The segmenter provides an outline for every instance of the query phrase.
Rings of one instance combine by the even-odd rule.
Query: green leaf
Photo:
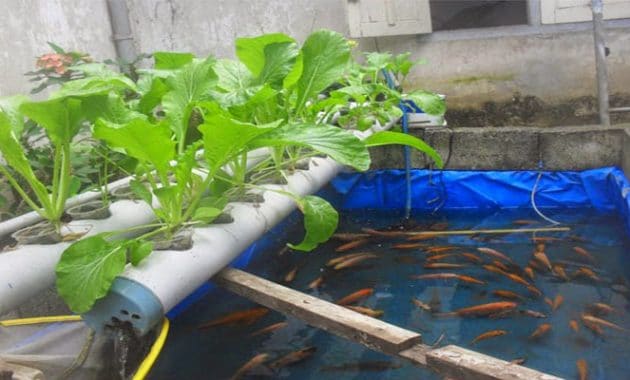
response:
[[[362,85],[360,86],[347,86],[334,91],[335,94],[343,94],[350,97],[359,104],[365,103],[366,98],[370,93],[370,87],[367,85]],[[330,94],[333,96],[335,95]]]
[[[266,133],[280,125],[281,121],[258,126],[253,124],[240,122],[222,115],[213,115],[206,118],[205,122],[199,128],[203,135],[204,147],[204,155],[209,166],[211,173],[214,173],[222,166],[235,158],[244,151],[245,147],[256,137]]]
[[[288,244],[292,249],[303,251],[309,251],[315,248],[319,244],[328,240],[337,228],[339,216],[336,210],[325,200],[316,196],[306,196],[298,201],[298,206],[304,215],[304,225],[306,232],[305,236],[302,242],[296,245]]]
[[[128,155],[142,161],[150,163],[161,173],[164,174],[168,171],[170,161],[174,158],[175,152],[175,143],[171,138],[171,132],[162,124],[155,125],[145,120],[139,119],[135,119],[124,125],[120,125],[112,123],[99,119],[95,125],[93,134],[96,138],[104,140],[112,147],[124,149]]]
[[[262,87],[254,83],[255,79],[245,65],[238,61],[224,59],[216,62],[215,70],[218,77],[218,91],[212,95],[220,102],[223,107],[228,107],[244,103]]]
[[[81,314],[87,312],[97,300],[105,296],[109,290],[114,280],[124,269],[126,262],[126,241],[107,242],[102,236],[95,235],[78,241],[69,246],[62,254],[61,258],[56,267],[56,281],[57,291],[74,313]]]
[[[311,34],[307,39],[302,47],[303,63],[302,74],[297,83],[297,94],[296,113],[299,113],[309,99],[315,96],[334,82],[340,80],[343,74],[350,57],[350,47],[347,40],[340,34],[329,30],[321,30]]]
[[[161,103],[163,96],[169,91],[168,87],[165,83],[161,78],[153,78],[146,76],[140,80],[150,80],[151,82],[150,86],[146,92],[142,93],[142,96],[138,104],[138,111],[144,114],[149,115],[157,105]]]
[[[20,111],[38,124],[46,130],[48,136],[54,145],[59,146],[69,143],[78,132],[84,117],[81,105],[81,100],[72,98],[55,98],[50,100],[39,102],[25,102],[20,107]]]
[[[304,67],[303,60],[303,55],[301,51],[296,58],[296,61],[291,70],[283,80],[283,89],[292,89],[297,83],[302,75]]]
[[[53,49],[54,52],[58,54],[64,54],[66,53],[65,50],[58,45],[52,42],[48,41],[47,42],[47,43],[51,49]]]
[[[133,266],[138,266],[142,260],[152,253],[153,249],[153,243],[149,241],[133,241],[133,243],[129,245],[129,250],[128,252],[129,260]]]
[[[243,103],[229,107],[229,113],[239,120],[247,122],[248,121],[255,120],[260,123],[264,123],[271,122],[279,118],[278,116],[282,116],[278,109],[277,98],[278,92],[267,85],[265,85]]]
[[[134,179],[129,182],[129,186],[133,193],[139,198],[151,206],[152,204],[152,200],[153,196],[151,192],[146,185],[139,181]]]
[[[167,117],[170,121],[170,127],[175,134],[178,142],[184,141],[187,132],[189,119],[191,111],[197,102],[204,100],[209,98],[211,89],[217,84],[217,77],[213,69],[214,60],[210,59],[204,60],[196,60],[184,66],[173,75],[166,80],[166,83],[171,90],[162,97],[162,105]]]
[[[155,62],[154,69],[165,70],[171,70],[178,69],[187,64],[191,63],[195,57],[192,53],[166,52],[154,52],[153,55]]]
[[[103,94],[113,91],[120,91],[129,90],[137,93],[137,86],[131,79],[101,63],[88,63],[70,67],[72,70],[83,73],[86,77],[80,79],[76,79],[63,83],[62,88],[51,95],[51,98],[56,98],[72,96],[73,97],[82,97]]]
[[[199,207],[194,213],[192,220],[196,221],[200,221],[206,223],[211,223],[215,218],[221,214],[222,210],[223,209],[208,207]]]
[[[250,143],[251,147],[281,147],[289,145],[308,147],[318,152],[326,154],[336,161],[344,165],[349,165],[358,170],[363,171],[369,169],[370,161],[369,153],[362,141],[349,132],[329,125],[307,124],[289,124],[269,132],[257,138]]]
[[[48,192],[45,185],[39,181],[31,166],[17,137],[14,132],[13,117],[9,117],[5,112],[0,111],[0,151],[4,160],[10,166],[26,180],[38,196],[47,198]]]
[[[28,97],[20,95],[15,95],[17,96],[5,97],[0,98],[0,112],[4,113],[5,116],[8,120],[9,125],[13,132],[15,137],[19,139],[21,135],[24,128],[24,117],[19,110],[20,105],[25,102],[28,101]]]
[[[287,43],[296,42],[290,37],[281,33],[272,33],[250,38],[240,38],[236,39],[236,54],[240,60],[250,71],[254,76],[258,77],[263,71],[267,58],[265,52],[265,48],[271,44],[280,43]]]
[[[388,131],[383,131],[373,134],[364,140],[365,145],[368,147],[396,144],[405,145],[411,147],[428,155],[434,160],[438,168],[442,168],[443,164],[442,160],[438,153],[431,147],[419,138],[404,133]]]
[[[446,106],[444,101],[441,97],[434,93],[422,90],[418,90],[403,96],[403,98],[411,100],[415,103],[426,113],[432,115],[443,115],[446,110]]]
[[[93,122],[100,118],[111,123],[122,124],[126,123],[136,118],[146,119],[146,116],[140,113],[133,111],[126,107],[124,100],[116,92],[111,92],[108,94],[97,96],[93,96],[83,99],[82,104],[82,109],[87,120]]]
[[[256,79],[256,84],[263,84],[267,83],[276,89],[281,86],[283,80],[291,70],[295,64],[296,59],[299,53],[299,49],[295,40],[285,34],[277,33],[275,34],[266,34],[261,36],[250,38],[241,38],[236,40],[236,53],[242,63],[244,63]]]
[[[392,60],[392,55],[389,53],[370,52],[366,54],[366,61],[368,70],[373,71],[379,71],[383,69],[388,69],[389,65]]]

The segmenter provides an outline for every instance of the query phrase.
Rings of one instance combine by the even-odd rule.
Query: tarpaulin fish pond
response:
[[[576,172],[498,171],[411,171],[412,221],[402,221],[406,190],[405,171],[394,170],[341,174],[320,192],[341,211],[339,232],[362,233],[367,228],[383,231],[432,231],[543,228],[551,225],[532,208],[532,189],[539,212],[571,230],[561,232],[443,235],[419,241],[415,249],[406,237],[370,237],[368,243],[343,252],[335,252],[347,242],[334,239],[310,253],[286,251],[284,244],[300,237],[299,216],[294,214],[245,251],[233,265],[276,282],[333,302],[360,290],[369,290],[355,304],[379,313],[384,321],[422,333],[425,344],[455,344],[503,359],[523,361],[525,366],[565,378],[576,378],[585,365],[590,379],[624,378],[630,369],[628,358],[630,279],[630,183],[619,168],[605,168]],[[215,378],[229,378],[250,359],[264,352],[266,360],[247,373],[245,378],[336,379],[373,379],[440,378],[434,374],[328,334],[272,311],[251,317],[246,323],[219,324],[207,330],[198,327],[239,311],[256,310],[255,304],[208,284],[169,313],[174,329],[150,378]],[[509,312],[471,316],[461,311],[473,306],[502,302],[516,304]],[[327,264],[332,258],[359,252],[368,253],[365,260],[338,271]],[[476,278],[479,284],[438,278],[445,272]],[[508,255],[510,262],[483,253],[486,248]],[[513,273],[540,293],[512,280],[504,273]],[[534,268],[531,279],[525,268]]]

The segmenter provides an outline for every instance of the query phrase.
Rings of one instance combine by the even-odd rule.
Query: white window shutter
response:
[[[566,23],[588,21],[592,20],[591,4],[591,0],[541,0],[541,22],[545,24]],[[604,19],[609,19],[630,18],[630,0],[603,0],[603,15]]]
[[[347,5],[349,28],[351,37],[371,37],[414,34],[429,33],[432,31],[429,0],[347,0]]]

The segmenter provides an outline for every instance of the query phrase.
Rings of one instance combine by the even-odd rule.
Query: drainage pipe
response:
[[[298,171],[287,177],[288,185],[267,185],[262,193],[265,201],[258,205],[235,202],[226,206],[235,221],[229,224],[195,228],[193,236],[193,247],[186,251],[155,251],[136,267],[128,265],[123,274],[116,278],[109,293],[105,298],[98,300],[94,306],[83,318],[89,326],[98,331],[113,323],[129,322],[138,334],[144,335],[162,320],[164,314],[181,302],[190,294],[231,262],[244,250],[292,212],[296,207],[295,201],[272,190],[290,191],[301,196],[316,192],[338,174],[343,167],[330,158],[312,158],[308,170]],[[368,136],[374,131],[368,130],[364,132],[355,132],[360,139]],[[397,120],[393,120],[383,128],[390,128]]]
[[[606,127],[610,125],[609,104],[608,81],[608,76],[606,60],[606,50],[604,37],[603,14],[603,7],[602,0],[592,0],[591,4],[593,19],[593,30],[595,51],[597,83],[598,89],[598,104],[600,120],[601,125]]]
[[[136,59],[137,53],[133,41],[133,37],[126,0],[107,0],[110,21],[112,32],[112,39],[114,43],[117,55],[120,61],[124,63],[131,63]],[[125,70],[128,70],[124,64]]]

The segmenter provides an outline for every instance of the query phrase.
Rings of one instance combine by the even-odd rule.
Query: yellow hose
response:
[[[131,380],[143,380],[147,376],[158,357],[163,347],[169,332],[170,324],[169,319],[165,318],[163,320],[162,327],[158,336],[151,348],[149,353],[142,362]],[[14,326],[49,323],[62,322],[72,322],[81,321],[81,316],[77,315],[66,315],[64,316],[54,316],[13,319],[0,321],[0,326],[7,327]]]
[[[165,318],[163,320],[162,327],[158,336],[151,348],[149,353],[145,359],[142,362],[131,380],[143,380],[147,376],[151,369],[154,363],[157,359],[162,349],[167,337],[170,325],[169,319]]]
[[[8,320],[0,321],[0,326],[8,327],[13,326],[27,325],[36,324],[51,323],[60,322],[75,322],[81,320],[81,316],[77,315],[65,315],[61,316],[55,316],[37,317],[16,319],[12,319]]]

